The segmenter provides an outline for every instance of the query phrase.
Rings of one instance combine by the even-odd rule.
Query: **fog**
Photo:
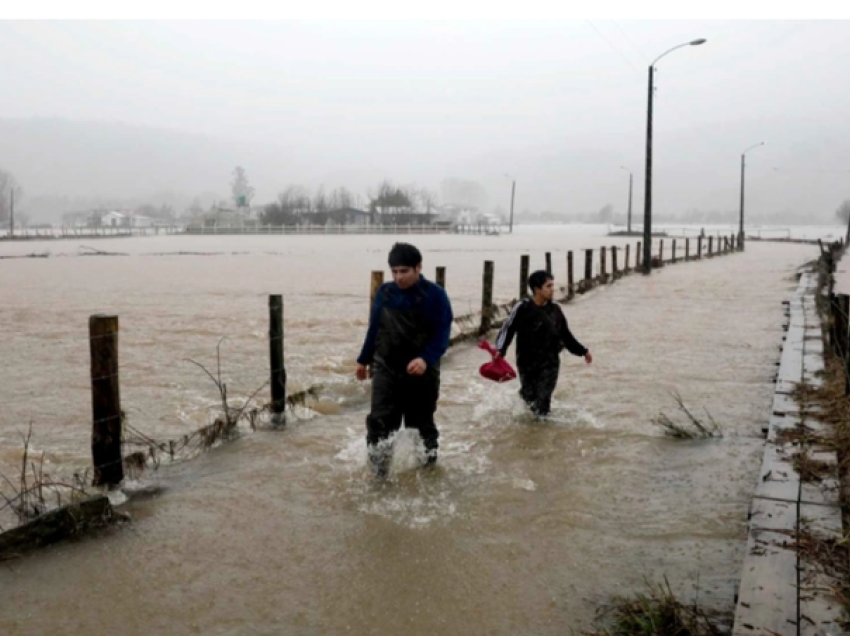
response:
[[[675,51],[656,65],[653,204],[656,214],[676,216],[694,210],[738,210],[741,151],[764,140],[765,144],[747,154],[747,208],[753,219],[831,220],[841,200],[850,197],[850,90],[845,69],[850,52],[850,23],[805,21],[595,21],[395,22],[0,22],[0,168],[13,174],[26,193],[21,205],[34,220],[56,221],[61,211],[101,200],[172,199],[178,206],[198,196],[228,198],[233,167],[244,166],[259,203],[273,200],[287,185],[346,187],[365,205],[382,180],[439,191],[444,178],[478,181],[486,194],[480,206],[487,211],[509,206],[511,177],[517,180],[516,211],[584,214],[611,203],[618,214],[625,212],[629,168],[634,174],[634,210],[642,212],[648,64],[673,46],[701,37],[708,43]]]

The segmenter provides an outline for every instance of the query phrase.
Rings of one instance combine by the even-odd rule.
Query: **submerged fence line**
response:
[[[558,288],[561,294],[556,301],[566,303],[598,286],[612,283],[628,275],[642,271],[642,242],[636,242],[633,266],[630,260],[630,243],[622,247],[624,257],[621,266],[619,257],[621,246],[600,247],[598,260],[594,258],[595,249],[584,249],[584,277],[576,281],[574,268],[575,262],[573,250],[566,252],[566,284]],[[454,317],[461,332],[450,339],[451,344],[483,336],[491,329],[500,327],[507,318],[513,306],[518,300],[529,296],[527,282],[530,272],[530,255],[523,253],[520,257],[518,293],[514,299],[506,303],[493,303],[494,262],[485,260],[482,280],[481,311]],[[718,237],[716,244],[712,236],[693,239],[696,243],[696,255],[691,254],[691,238],[682,240],[672,239],[669,252],[665,252],[664,239],[658,242],[657,255],[652,257],[651,268],[653,270],[669,265],[730,254],[738,250],[736,236]],[[446,267],[438,267],[435,279],[445,288]],[[374,300],[375,280],[383,281],[384,271],[377,270],[372,272],[373,290],[370,300]],[[551,252],[545,252],[545,268],[550,274],[554,273]],[[684,255],[677,249],[684,242]]]

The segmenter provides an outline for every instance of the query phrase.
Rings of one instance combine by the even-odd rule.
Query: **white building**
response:
[[[100,227],[128,227],[128,222],[127,218],[123,213],[115,211],[111,211],[101,215],[100,220]]]
[[[100,217],[100,227],[131,228],[145,228],[153,226],[153,218],[130,211],[123,212],[115,211],[111,211],[104,214]]]

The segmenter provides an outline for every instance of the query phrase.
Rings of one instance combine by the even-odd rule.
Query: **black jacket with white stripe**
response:
[[[515,305],[509,317],[502,327],[496,341],[496,347],[504,357],[515,335],[517,340],[517,366],[521,368],[530,368],[559,362],[560,351],[565,348],[575,356],[584,356],[589,351],[572,334],[560,305],[550,301],[542,306],[537,306],[531,298],[525,298]]]

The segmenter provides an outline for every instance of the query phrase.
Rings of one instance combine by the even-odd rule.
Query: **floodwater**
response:
[[[246,398],[268,379],[268,293],[284,294],[286,363],[291,391],[320,384],[324,387],[314,409],[298,408],[283,431],[260,427],[191,460],[162,464],[130,483],[134,489],[153,492],[128,503],[133,522],[92,537],[60,544],[0,566],[0,633],[6,636],[29,634],[494,634],[563,634],[588,627],[601,603],[667,577],[677,593],[731,612],[746,535],[746,515],[763,447],[759,429],[768,417],[784,319],[782,302],[795,287],[794,269],[817,256],[817,246],[749,242],[744,253],[665,268],[649,277],[632,276],[587,294],[564,307],[573,332],[595,355],[592,366],[565,353],[551,418],[538,422],[523,411],[515,382],[497,386],[476,374],[486,355],[471,344],[456,346],[445,359],[437,421],[443,436],[440,460],[435,470],[417,470],[416,439],[402,432],[396,440],[396,460],[387,483],[375,483],[366,468],[363,435],[369,388],[352,377],[366,325],[370,270],[386,268],[386,254],[395,238],[386,236],[161,237],[0,244],[0,255],[52,252],[50,258],[0,260],[0,471],[9,477],[20,471],[21,435],[32,424],[31,453],[45,453],[45,472],[61,479],[88,467],[91,417],[87,323],[91,313],[119,315],[121,400],[129,425],[158,440],[176,439],[210,421],[218,392],[194,360],[216,373],[216,346],[221,338],[221,373],[232,399]],[[543,252],[551,251],[557,286],[564,283],[567,250],[575,250],[576,278],[583,269],[583,249],[627,243],[565,225],[543,232],[525,227],[512,236],[404,236],[423,250],[425,275],[447,266],[447,287],[456,316],[479,309],[483,260],[495,261],[497,302],[509,301],[518,291],[520,254],[531,254],[532,269],[544,267]],[[666,439],[651,420],[662,411],[679,421],[673,391],[695,412],[709,412],[722,428],[723,438],[685,442]],[[127,255],[82,257],[81,245]]]

